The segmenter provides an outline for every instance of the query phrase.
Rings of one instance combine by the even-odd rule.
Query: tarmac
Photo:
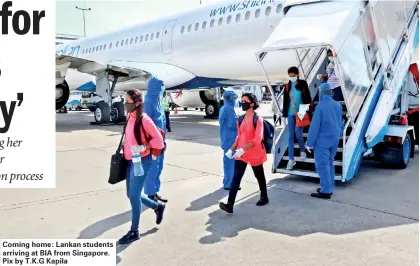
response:
[[[239,192],[233,215],[220,211],[217,203],[226,200],[228,193],[222,189],[223,168],[217,120],[205,120],[201,111],[182,111],[171,117],[173,133],[168,133],[168,145],[162,179],[161,195],[169,199],[162,224],[156,226],[154,212],[144,208],[140,224],[141,239],[131,244],[117,247],[116,265],[130,266],[139,265],[195,266],[230,265],[278,265],[287,266],[326,265],[413,266],[419,264],[419,162],[418,151],[405,170],[383,169],[371,162],[363,163],[358,177],[348,184],[337,183],[332,200],[315,199],[309,196],[318,186],[318,180],[271,173],[271,155],[265,166],[270,203],[262,208],[255,205],[259,198],[259,189],[251,169],[247,170]],[[56,115],[56,156],[57,189],[2,189],[0,193],[0,238],[45,238],[118,239],[130,229],[131,213],[124,183],[113,185],[107,184],[110,157],[115,152],[123,126],[91,126],[92,113],[82,111]]]

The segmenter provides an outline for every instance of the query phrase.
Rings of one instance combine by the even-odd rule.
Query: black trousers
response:
[[[168,130],[172,129],[170,127],[170,111],[165,111],[166,128]]]
[[[248,164],[240,160],[235,160],[234,173],[234,175],[232,181],[228,199],[228,204],[232,206],[234,205],[237,193],[240,186],[241,181],[246,169],[247,165]],[[263,165],[261,164],[261,165],[252,167],[255,176],[258,182],[260,191],[261,193],[261,197],[268,197],[267,192],[267,188]]]
[[[342,94],[341,86],[335,88],[331,91],[333,91],[333,95],[332,98],[337,101],[344,101],[343,92]]]

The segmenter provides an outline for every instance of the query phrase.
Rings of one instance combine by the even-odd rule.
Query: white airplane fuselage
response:
[[[230,1],[200,6],[194,10],[117,31],[96,36],[79,39],[68,43],[57,46],[56,53],[108,64],[123,62],[125,66],[145,70],[163,81],[167,90],[201,89],[245,84],[249,81],[264,83],[264,79],[260,66],[255,57],[255,53],[264,43],[281,19],[283,15],[282,6],[283,1],[261,0],[252,0],[248,1]],[[286,53],[272,58],[264,59],[265,66],[269,68],[269,72],[281,74],[283,79],[288,67],[295,64],[296,60],[294,53]],[[115,90],[124,90],[132,88],[145,88],[145,80],[136,79],[130,81],[117,83]],[[73,81],[66,78],[67,83],[72,87]]]

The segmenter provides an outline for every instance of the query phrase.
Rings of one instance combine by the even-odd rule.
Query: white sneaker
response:
[[[294,160],[289,160],[287,166],[286,170],[287,169],[288,170],[292,170],[296,163]]]
[[[304,160],[308,157],[307,156],[306,152],[301,152],[300,154],[300,158]]]

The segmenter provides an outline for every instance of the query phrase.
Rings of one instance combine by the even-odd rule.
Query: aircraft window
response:
[[[227,24],[230,24],[232,17],[230,14],[227,19]]]
[[[129,39],[126,39],[125,44],[125,45],[129,45],[128,44]]]
[[[223,17],[219,18],[218,25],[221,26],[223,22],[223,18],[221,18]]]
[[[138,41],[138,37],[135,37],[135,43],[139,42]]]
[[[245,15],[245,20],[249,20],[250,16],[250,11],[247,11]]]
[[[272,7],[268,6],[265,11],[265,15],[268,16],[269,16],[271,12],[271,8]]]
[[[197,31],[199,27],[199,23],[196,23],[195,26],[195,31]]]
[[[260,9],[257,9],[255,12],[255,16],[257,19],[260,15]]]
[[[116,42],[116,47],[120,46],[119,45],[119,41]]]
[[[188,27],[188,32],[190,32],[192,27],[191,23]]]
[[[106,45],[104,43],[103,48],[103,50],[106,50]]]
[[[148,40],[149,35],[147,34],[145,38],[145,41],[149,41]]]
[[[121,41],[121,46],[125,45],[124,44],[124,40]]]
[[[133,44],[134,38],[131,38],[130,40],[130,44]]]
[[[156,39],[159,39],[160,33],[161,32],[157,32],[156,37]]]
[[[213,18],[210,23],[210,24],[211,29],[214,25],[215,20]]]
[[[102,45],[100,45],[99,50],[100,51],[102,51]]]
[[[144,41],[143,40],[143,36],[140,37],[140,42]]]
[[[236,16],[236,22],[239,22],[241,17],[241,15],[239,12]]]
[[[183,34],[185,30],[185,26],[182,26],[181,30],[181,34]]]
[[[96,47],[96,52],[98,52],[99,48],[99,46]]]
[[[150,39],[153,40],[154,36],[154,32],[153,34],[152,32],[151,37]]]
[[[206,27],[207,22],[205,20],[202,24],[202,29],[205,29]]]
[[[276,10],[277,13],[280,13],[282,10],[282,5],[280,4],[278,4]]]

